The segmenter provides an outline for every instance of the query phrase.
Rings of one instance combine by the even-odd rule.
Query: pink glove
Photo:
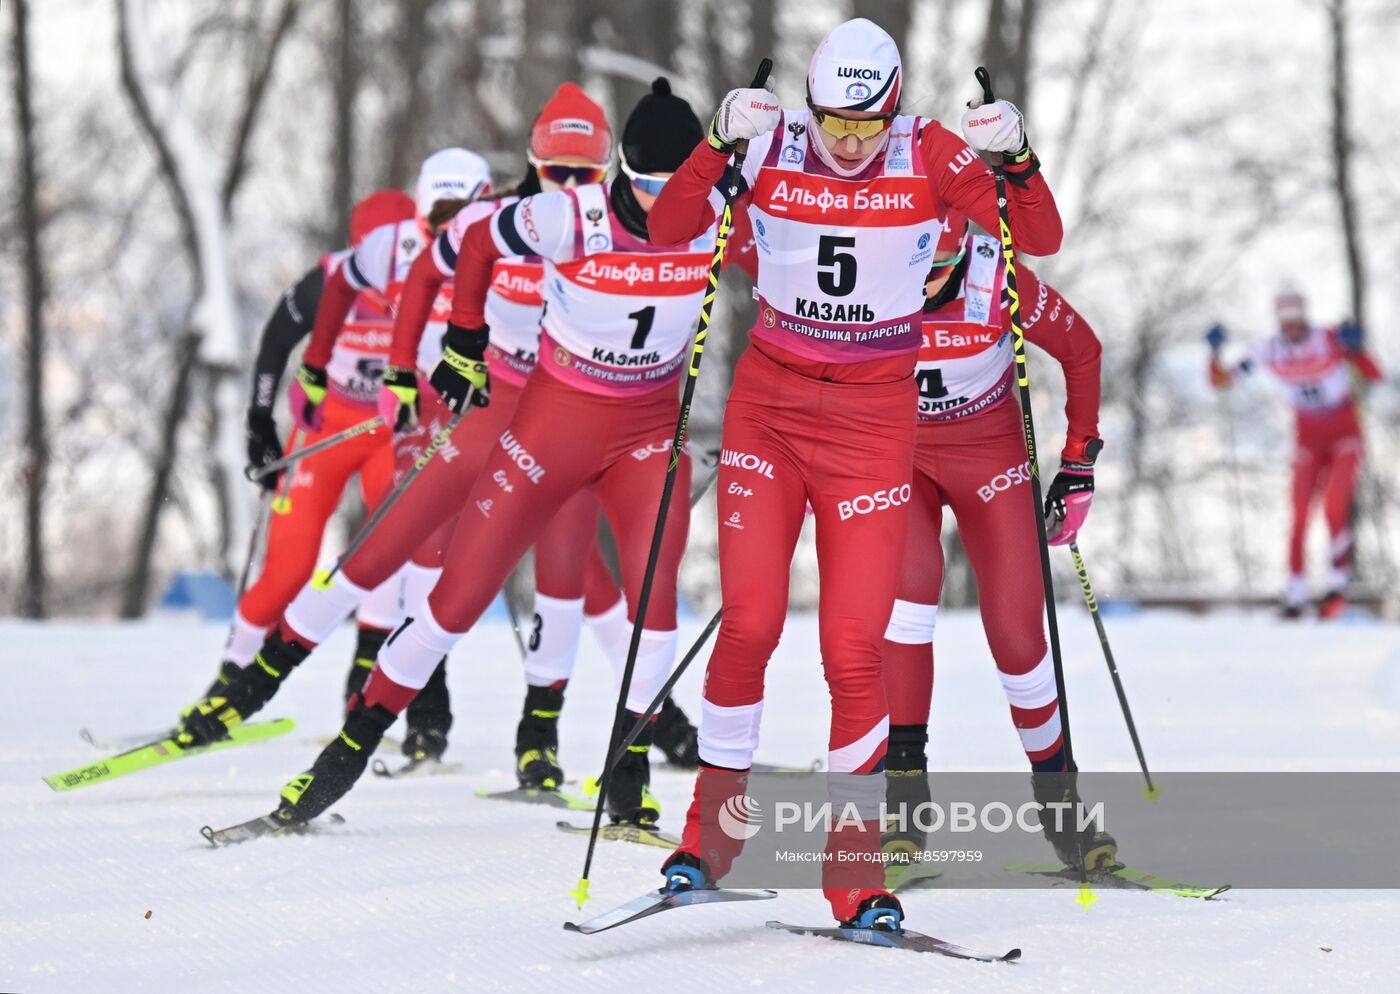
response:
[[[303,364],[289,388],[289,404],[293,418],[298,427],[309,432],[319,431],[323,423],[323,405],[327,392],[327,374],[323,368]]]
[[[1093,496],[1094,486],[1094,466],[1090,463],[1063,462],[1061,468],[1052,482],[1046,496],[1044,509],[1048,542],[1052,545],[1066,545],[1076,540],[1078,532],[1087,518]]]

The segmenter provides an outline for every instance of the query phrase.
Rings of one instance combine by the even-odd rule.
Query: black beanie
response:
[[[627,120],[622,136],[623,153],[629,167],[637,173],[668,173],[676,171],[700,142],[704,140],[704,130],[694,112],[686,101],[672,94],[669,82],[665,77],[658,77],[652,84],[651,93],[643,96]]]

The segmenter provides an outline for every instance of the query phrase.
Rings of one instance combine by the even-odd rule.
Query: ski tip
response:
[[[333,812],[327,816],[327,822],[330,824],[343,824],[346,819],[340,814],[336,812]]]
[[[96,747],[97,744],[92,732],[86,728],[81,728],[79,731],[80,738],[86,743],[91,746]]]
[[[1022,950],[1018,947],[1012,949],[998,959],[1002,962],[1014,962],[1020,959],[1022,955]]]
[[[200,834],[210,845],[216,848],[218,847],[215,837],[215,832],[210,825],[205,825],[200,828]]]
[[[589,898],[589,892],[590,882],[588,877],[581,877],[578,882],[575,888],[570,891],[570,895],[576,900],[577,906],[581,909]]]
[[[61,792],[62,788],[59,784],[55,782],[55,777],[43,777],[42,780],[50,789],[56,792]]]
[[[567,921],[563,923],[563,930],[581,934],[587,934],[582,930],[578,924],[571,921]]]
[[[385,762],[381,759],[376,758],[371,765],[372,772],[377,776],[384,778],[392,778],[393,774]]]

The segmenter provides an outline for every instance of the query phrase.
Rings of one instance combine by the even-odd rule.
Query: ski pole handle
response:
[[[985,66],[978,66],[975,71],[975,77],[977,81],[981,86],[983,90],[983,101],[988,104],[995,101],[992,88],[990,74]]]
[[[773,64],[771,58],[765,57],[760,61],[760,63],[752,83],[751,88],[763,88],[768,80]]]
[[[748,140],[744,139],[736,143],[733,163],[731,201],[737,187],[738,177],[742,170],[748,147]],[[750,88],[757,89],[764,88],[772,69],[773,63],[771,58],[765,57],[761,60]]]

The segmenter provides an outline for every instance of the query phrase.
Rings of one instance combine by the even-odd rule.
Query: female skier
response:
[[[1216,325],[1205,336],[1211,349],[1210,374],[1212,385],[1223,390],[1258,367],[1269,371],[1284,387],[1295,412],[1295,448],[1292,477],[1292,523],[1288,546],[1289,575],[1282,599],[1282,613],[1289,619],[1300,617],[1309,599],[1304,550],[1307,525],[1313,504],[1321,493],[1324,515],[1330,536],[1330,566],[1326,591],[1316,608],[1323,619],[1336,618],[1344,609],[1354,550],[1353,519],[1355,489],[1361,473],[1364,446],[1356,395],[1359,382],[1376,382],[1384,375],[1365,348],[1361,326],[1348,322],[1335,329],[1312,326],[1307,319],[1306,302],[1299,291],[1285,287],[1275,300],[1279,332],[1255,347],[1247,358],[1228,368],[1221,360],[1220,351],[1226,340],[1226,330]]]
[[[894,601],[912,487],[914,379],[924,285],[943,217],[951,206],[993,231],[999,223],[993,177],[976,152],[1005,153],[1010,217],[1023,250],[1053,254],[1062,238],[1058,211],[1024,135],[1020,112],[1005,100],[967,110],[962,120],[966,143],[932,120],[900,115],[901,61],[889,34],[866,19],[838,25],[819,45],[808,68],[806,108],[783,110],[766,89],[731,90],[715,114],[707,141],[700,143],[667,186],[649,220],[653,239],[676,242],[710,225],[722,205],[717,187],[736,142],[749,140],[740,207],[748,210],[757,244],[759,319],[738,365],[725,416],[718,498],[723,619],[706,675],[699,740],[700,773],[680,846],[662,868],[671,889],[708,886],[724,875],[739,846],[717,824],[719,808],[741,791],[758,741],[765,668],[784,625],[790,564],[808,501],[815,511],[821,576],[820,639],[832,706],[828,767],[835,774],[870,774],[884,769],[889,718],[881,667],[882,636]],[[836,920],[858,927],[898,927],[903,911],[886,889],[878,862],[825,863],[824,887]],[[875,777],[857,800],[869,819],[858,833],[829,840],[842,849],[879,850],[878,801],[884,785]]]

